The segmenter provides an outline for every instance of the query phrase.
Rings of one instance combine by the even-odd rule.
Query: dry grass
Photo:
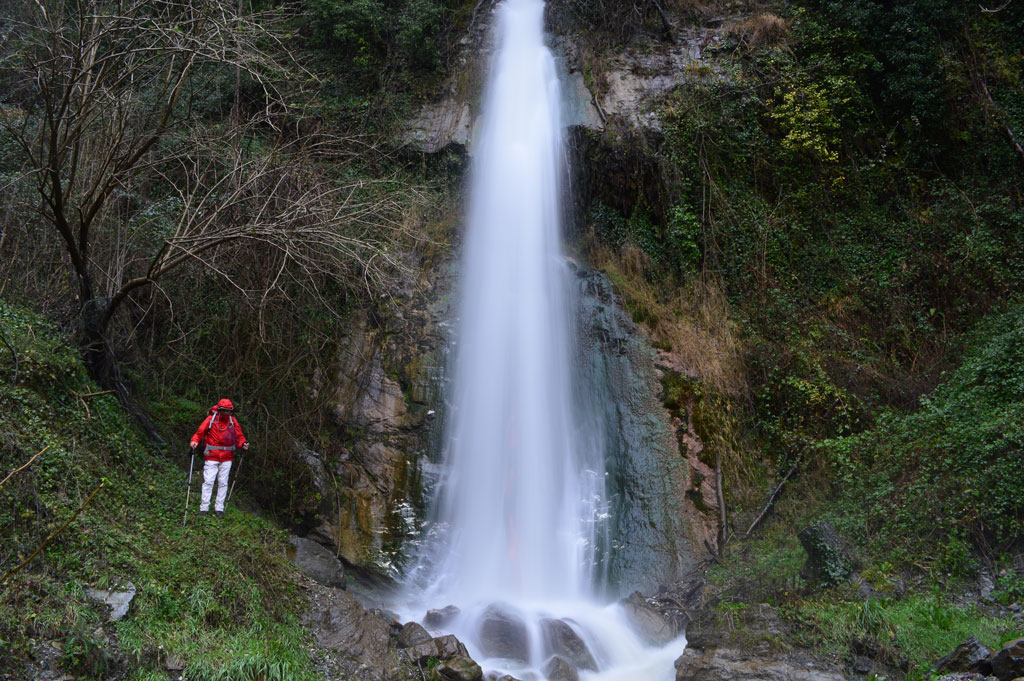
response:
[[[766,12],[762,12],[731,26],[729,32],[736,40],[750,49],[769,48],[785,48],[789,34],[790,22],[774,14]]]
[[[628,244],[615,254],[601,246],[596,246],[591,254],[594,264],[608,274],[634,316],[648,330],[656,344],[672,353],[685,372],[698,377],[713,390],[729,398],[744,398],[749,392],[742,361],[742,345],[735,322],[730,318],[728,302],[716,280],[694,277],[682,287],[657,288],[647,280],[646,274],[651,268],[648,257],[637,247]]]

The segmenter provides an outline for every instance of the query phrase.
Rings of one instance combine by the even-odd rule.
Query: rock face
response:
[[[367,681],[384,681],[400,677],[400,669],[391,636],[391,627],[388,619],[380,614],[367,611],[353,595],[337,589],[318,588],[313,590],[308,609],[304,614],[304,623],[314,634],[318,647],[332,658],[332,665],[347,678],[360,679]]]
[[[404,541],[418,532],[417,508],[422,507],[419,460],[430,452],[441,398],[447,336],[443,322],[450,314],[446,306],[448,288],[451,283],[446,266],[438,267],[433,280],[419,283],[399,307],[392,309],[387,319],[357,312],[349,321],[346,335],[338,340],[337,361],[331,374],[313,377],[313,397],[331,405],[330,425],[338,434],[329,452],[321,453],[299,446],[297,461],[302,464],[301,479],[309,481],[309,491],[317,500],[315,510],[305,522],[303,535],[339,553],[349,565],[390,576],[396,575]]]
[[[686,651],[675,661],[676,681],[700,681],[710,679],[718,681],[847,681],[840,671],[825,666],[806,651],[798,649],[778,650],[774,642],[788,631],[786,626],[770,606],[752,606],[745,611],[728,615],[700,610],[687,630],[688,645]]]
[[[309,577],[317,582],[326,586],[341,588],[345,588],[345,578],[344,567],[335,555],[316,542],[296,536],[289,536],[290,548],[287,556],[297,567]]]
[[[656,591],[661,584],[679,581],[707,553],[696,531],[700,524],[686,513],[685,494],[693,485],[692,472],[680,452],[680,444],[671,417],[658,397],[661,390],[655,352],[625,311],[606,276],[575,265],[580,304],[577,323],[581,354],[581,411],[589,416],[585,431],[606,451],[608,492],[615,501],[611,509],[611,533],[618,547],[608,558],[608,572],[613,583],[624,584],[648,593]]]
[[[801,573],[810,583],[829,586],[841,583],[849,577],[857,567],[845,543],[831,523],[821,522],[808,527],[799,533],[798,538],[808,555],[808,559]]]
[[[810,667],[811,662],[790,661],[784,657],[759,658],[737,648],[726,648],[705,652],[688,649],[676,662],[676,681],[699,681],[707,679],[718,681],[846,681],[841,674]]]

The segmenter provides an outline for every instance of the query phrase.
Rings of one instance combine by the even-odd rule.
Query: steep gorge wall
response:
[[[346,440],[342,455],[330,460],[308,449],[304,454],[320,498],[319,513],[304,528],[309,536],[333,548],[351,564],[394,576],[422,522],[430,483],[422,474],[437,457],[444,415],[443,386],[450,336],[456,253],[451,252],[421,270],[416,294],[390,308],[386,322],[366,314],[354,320],[350,333],[339,341],[336,371],[319,384],[332,395],[333,421]],[[607,276],[579,265],[579,358],[594,438],[607,451],[612,513],[613,550],[605,568],[613,585],[649,591],[679,580],[706,557],[718,534],[714,473],[700,457],[704,445],[693,424],[693,404],[671,411],[665,407],[662,380],[666,374],[696,375],[696,369],[654,346],[645,332],[630,318]],[[657,131],[657,121],[644,111],[648,101],[689,78],[714,76],[713,66],[687,67],[687,63],[700,65],[704,44],[715,41],[714,29],[692,34],[658,55],[627,50],[603,62],[608,70],[584,80],[579,47],[570,33],[556,39],[566,98],[567,122],[573,126],[571,218],[573,235],[583,229],[576,223],[592,200],[614,201],[636,177],[635,166],[642,156],[623,157],[622,136],[638,130]],[[420,154],[469,154],[482,73],[490,45],[486,17],[478,17],[464,42],[458,70],[411,122],[404,141]],[[592,93],[587,80],[605,89]]]

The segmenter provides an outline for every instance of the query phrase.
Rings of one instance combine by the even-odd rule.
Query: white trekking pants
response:
[[[208,511],[215,480],[218,485],[217,494],[215,502],[215,511],[223,511],[228,488],[229,473],[233,461],[220,462],[207,460],[204,463],[200,511]]]

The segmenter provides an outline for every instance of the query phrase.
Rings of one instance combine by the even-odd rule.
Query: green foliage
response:
[[[909,667],[908,678],[927,673],[934,663],[973,634],[987,645],[997,647],[1003,636],[1015,629],[1011,620],[992,616],[975,607],[956,605],[940,595],[933,594],[910,594],[901,599],[880,599],[868,600],[819,597],[794,601],[784,608],[787,617],[799,627],[799,638],[820,653],[850,659],[855,655],[851,648],[856,641],[862,654],[865,649],[877,660],[893,667]]]
[[[0,674],[20,674],[30,652],[45,639],[63,643],[65,671],[98,679],[128,658],[138,679],[162,671],[162,650],[183,657],[189,679],[253,678],[313,679],[302,629],[295,618],[297,595],[283,585],[291,570],[284,558],[284,534],[254,516],[231,507],[223,520],[199,523],[195,514],[198,498],[194,488],[188,527],[182,527],[187,471],[162,454],[146,450],[114,397],[101,392],[88,378],[75,349],[58,329],[23,309],[0,300],[0,319],[7,343],[0,358],[0,470],[5,476],[45,447],[49,448],[28,468],[13,476],[0,490],[0,575],[21,562],[74,513],[101,481],[105,483],[89,505],[37,557],[0,586]],[[128,617],[113,625],[100,625],[106,613],[85,597],[85,587],[114,588],[129,579],[138,589]]]
[[[361,78],[369,78],[382,69],[402,68],[422,72],[436,71],[440,66],[446,47],[444,39],[458,3],[444,0],[305,0],[306,9],[311,21],[314,44],[322,50],[328,50],[338,59],[350,61]]]
[[[834,463],[852,511],[863,519],[862,533],[877,544],[875,549],[902,561],[937,562],[939,569],[962,571],[969,562],[972,545],[993,546],[998,550],[1019,537],[1024,511],[1020,490],[1024,488],[1024,310],[1018,307],[987,320],[975,334],[961,366],[945,376],[941,385],[921,402],[920,410],[907,414],[886,414],[873,429],[858,435],[826,442],[823,449]],[[889,544],[893,536],[905,537],[898,545]],[[927,548],[938,544],[938,553]]]

